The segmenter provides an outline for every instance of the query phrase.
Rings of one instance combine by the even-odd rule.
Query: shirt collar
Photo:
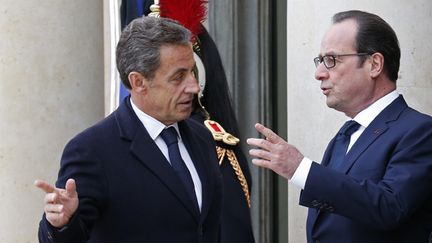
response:
[[[147,131],[152,139],[154,140],[159,136],[163,129],[172,126],[174,127],[179,135],[180,136],[178,125],[178,123],[175,123],[169,126],[167,126],[162,123],[156,119],[149,115],[144,112],[137,107],[132,100],[133,99],[130,99],[131,105],[133,110]]]
[[[394,90],[376,101],[368,107],[356,115],[353,120],[354,120],[359,123],[362,127],[367,127],[379,114],[380,113],[397,98],[398,98],[399,94],[396,90]]]

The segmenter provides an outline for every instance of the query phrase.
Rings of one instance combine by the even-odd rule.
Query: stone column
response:
[[[14,243],[37,242],[37,232],[38,224],[43,212],[43,192],[33,186],[33,181],[37,178],[54,183],[59,169],[59,160],[65,143],[76,133],[104,117],[103,35],[103,20],[102,1],[74,0],[49,0],[29,1],[1,0],[0,5],[0,102],[0,216],[0,242]]]

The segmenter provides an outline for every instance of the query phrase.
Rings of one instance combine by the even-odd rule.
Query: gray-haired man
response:
[[[213,140],[210,134],[203,126],[188,118],[192,110],[193,97],[198,93],[199,87],[193,74],[194,60],[189,31],[174,21],[162,18],[143,17],[133,21],[123,31],[117,47],[117,66],[124,85],[130,89],[131,95],[127,97],[116,111],[98,123],[79,134],[67,144],[62,157],[58,179],[55,186],[39,180],[34,183],[45,192],[45,213],[40,223],[39,234],[39,242],[98,242],[102,243],[113,242],[173,242],[180,243],[217,242],[219,229],[222,191],[220,174]],[[172,132],[174,142],[168,142],[166,138],[168,129]]]

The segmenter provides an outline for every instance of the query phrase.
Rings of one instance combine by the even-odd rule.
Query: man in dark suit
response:
[[[197,78],[200,84],[202,95],[199,95],[200,102],[195,102],[195,107],[191,117],[204,125],[204,120],[208,125],[211,121],[214,127],[216,121],[221,127],[216,129],[224,131],[236,137],[240,137],[237,121],[231,100],[227,79],[219,52],[215,43],[205,28],[201,24],[206,17],[207,7],[203,0],[160,0],[160,6],[153,5],[151,9],[156,10],[160,16],[173,19],[178,21],[191,31],[195,38],[194,46],[195,58],[197,65]],[[252,227],[250,210],[251,204],[251,193],[252,180],[247,159],[241,148],[241,144],[239,140],[233,143],[225,142],[222,138],[224,134],[219,132],[214,136],[223,182],[223,196],[221,218],[220,243],[255,243]],[[143,15],[152,14],[149,7],[155,2],[151,0],[123,0],[121,6],[121,25],[125,26],[134,19]]]
[[[36,186],[46,192],[44,215],[40,223],[39,234],[39,242],[97,242],[101,243],[140,242],[213,243],[218,241],[222,194],[222,183],[212,136],[203,126],[188,118],[192,110],[193,99],[200,89],[193,73],[195,64],[190,37],[190,32],[174,21],[162,18],[144,17],[133,21],[123,31],[118,44],[116,56],[118,69],[125,86],[129,88],[131,95],[125,99],[118,109],[102,121],[80,133],[66,145],[61,161],[61,167],[55,187],[43,181],[35,181]]]
[[[330,143],[320,164],[312,161],[301,154],[298,149],[289,144],[263,125],[257,123],[256,128],[266,139],[248,139],[248,143],[259,148],[250,150],[250,154],[255,157],[253,164],[268,168],[285,177],[302,189],[300,204],[309,208],[307,223],[307,242],[336,243],[364,243],[427,242],[432,225],[432,118],[409,107],[402,96],[396,90],[400,57],[400,49],[396,35],[391,27],[379,17],[373,14],[355,10],[338,13],[334,16],[332,25],[323,38],[319,56],[314,59],[316,68],[315,78],[321,82],[321,88],[328,106],[346,114],[350,120]]]

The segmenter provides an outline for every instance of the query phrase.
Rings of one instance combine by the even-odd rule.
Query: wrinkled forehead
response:
[[[356,45],[355,41],[358,27],[357,23],[353,20],[345,20],[345,21],[331,25],[330,27],[322,39],[320,53],[321,55],[330,54],[335,54],[352,53],[357,51]]]

